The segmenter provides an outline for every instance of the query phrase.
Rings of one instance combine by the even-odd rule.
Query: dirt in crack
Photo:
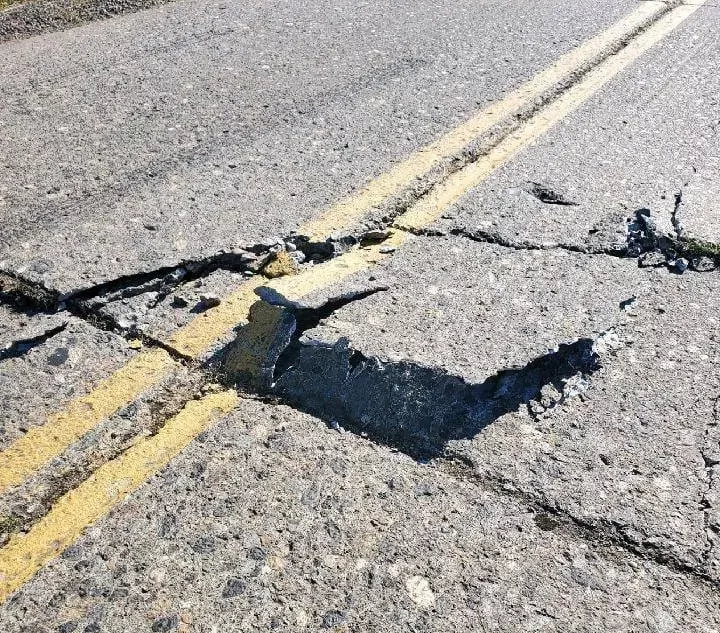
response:
[[[270,397],[377,442],[394,447],[418,459],[425,460],[440,456],[449,440],[471,438],[499,417],[526,404],[534,411],[548,407],[577,392],[579,384],[587,384],[586,378],[600,368],[599,357],[594,348],[596,339],[584,338],[558,346],[557,350],[535,359],[522,368],[503,370],[480,383],[470,383],[437,367],[430,367],[408,361],[388,362],[353,349],[345,337],[332,344],[309,340],[303,334],[340,307],[362,296],[350,295],[330,301],[318,309],[303,308],[275,296],[253,304],[248,325],[241,329],[236,340],[226,351],[222,360],[224,377],[234,386]]]
[[[659,225],[657,219],[649,209],[643,208],[636,210],[633,217],[627,223],[627,255],[633,257],[637,257],[640,267],[664,267],[681,274],[687,270],[698,272],[707,272],[720,269],[720,247],[716,244],[690,238],[685,235],[676,214],[682,202],[682,191],[676,195],[675,209],[670,218],[672,230],[663,230]]]

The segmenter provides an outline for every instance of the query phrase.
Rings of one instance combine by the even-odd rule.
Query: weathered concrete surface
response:
[[[31,310],[24,311],[11,309],[0,303],[0,360],[21,355],[55,334],[59,333],[68,319],[66,315],[60,314],[49,314],[37,313]]]
[[[700,191],[704,188],[694,171],[699,170],[709,180],[717,180],[720,175],[712,158],[720,153],[718,102],[720,78],[713,70],[720,51],[717,33],[720,26],[720,7],[710,6],[702,8],[634,65],[611,81],[598,95],[561,122],[533,146],[520,153],[445,214],[452,218],[440,221],[436,228],[465,230],[470,233],[490,234],[510,243],[539,245],[559,243],[592,251],[618,248],[624,246],[626,221],[636,209],[649,208],[669,225],[677,193],[696,178]]]
[[[372,277],[377,285],[389,285],[389,290],[342,308],[318,328],[305,334],[308,339],[332,342],[345,335],[364,354],[392,361],[408,359],[429,367],[435,367],[474,383],[506,369],[522,367],[563,343],[570,343],[584,336],[594,336],[628,319],[621,303],[653,290],[648,275],[638,270],[635,261],[603,256],[588,256],[560,250],[516,250],[455,237],[415,238],[379,266],[340,285],[304,299],[310,305],[316,305],[329,296],[366,286]]]
[[[86,533],[77,544],[46,568],[0,610],[0,620],[7,631],[105,630],[200,631],[282,630],[485,631],[713,631],[720,625],[716,594],[704,584],[613,547],[578,538],[570,530],[518,503],[350,435],[329,430],[319,421],[286,408],[244,401],[238,411],[218,424],[137,493]]]
[[[43,342],[28,348],[22,354],[0,361],[0,392],[2,396],[2,422],[0,426],[0,449],[22,435],[28,428],[46,423],[47,415],[59,410],[72,399],[84,394],[137,353],[130,349],[126,340],[114,334],[99,330],[76,318],[65,316],[61,320],[68,323],[64,329]],[[4,324],[8,323],[8,315],[13,323],[25,318],[4,310],[0,315]],[[45,318],[38,316],[27,319],[33,332],[35,318],[44,323]],[[13,331],[18,332],[20,340],[27,338],[23,329],[16,330],[13,324]]]
[[[682,189],[682,197],[677,209],[675,218],[682,239],[703,243],[714,253],[720,254],[720,151],[714,156],[709,156],[705,164],[698,168],[697,173],[692,174]]]
[[[692,273],[680,277],[664,269],[638,269],[634,261],[555,250],[520,251],[454,238],[419,238],[372,274],[378,279],[398,286],[341,308],[317,328],[303,334],[308,356],[346,336],[350,349],[379,360],[386,373],[400,360],[408,372],[414,367],[431,367],[427,392],[437,380],[437,401],[442,403],[447,391],[445,374],[459,377],[467,383],[487,385],[489,377],[500,376],[478,403],[502,400],[506,378],[502,371],[526,365],[559,344],[613,330],[595,346],[599,367],[577,367],[578,378],[562,375],[549,392],[530,382],[533,394],[510,402],[519,412],[497,418],[493,410],[475,427],[447,406],[450,422],[459,428],[454,442],[452,430],[444,432],[450,453],[462,455],[484,477],[563,511],[583,523],[597,527],[643,551],[720,580],[714,542],[718,508],[714,475],[718,453],[717,401],[720,396],[720,360],[720,276]],[[333,385],[332,363],[325,361],[326,373],[315,374],[299,361],[289,362],[283,368],[289,377],[278,377],[279,390],[290,380],[292,401],[333,421],[334,399],[323,399],[323,385]],[[424,418],[389,399],[388,415],[411,440]],[[375,433],[374,421],[363,419],[362,410],[377,412],[375,393],[352,393],[359,406],[356,423]],[[411,387],[398,378],[398,389],[406,389],[410,400],[418,399]],[[522,372],[511,380],[537,380],[535,374]],[[464,416],[477,417],[472,408]]]
[[[449,447],[463,455],[481,477],[490,477],[508,489],[519,491],[574,516],[577,520],[625,539],[638,549],[687,566],[718,581],[720,577],[720,553],[716,547],[720,513],[716,474],[720,448],[720,428],[718,424],[718,400],[720,396],[720,321],[718,317],[718,282],[696,276],[679,279],[670,277],[655,285],[656,297],[645,296],[630,308],[631,317],[615,331],[623,346],[603,361],[603,368],[592,376],[582,398],[570,400],[536,416],[527,407],[495,421],[473,440]]]
[[[4,66],[0,89],[5,97],[0,130],[0,208],[3,214],[0,259],[2,267],[65,294],[121,276],[210,255],[220,249],[286,235],[317,213],[545,67],[570,48],[602,30],[637,5],[630,0],[614,0],[599,6],[592,1],[512,3],[467,0],[449,7],[417,2],[341,3],[254,2],[240,4],[198,1],[176,3],[63,32],[2,45]]]

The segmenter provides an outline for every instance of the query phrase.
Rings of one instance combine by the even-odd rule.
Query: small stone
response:
[[[675,270],[680,273],[684,273],[689,267],[689,263],[687,259],[681,257],[675,261],[674,266]]]
[[[173,299],[171,303],[171,307],[176,308],[184,308],[188,306],[188,302],[185,298],[178,295],[176,295]]]
[[[379,249],[379,253],[382,254],[390,254],[395,252],[397,248],[393,247],[391,247],[385,246],[387,247],[382,247]]]
[[[692,269],[699,272],[708,272],[714,270],[716,267],[716,262],[712,258],[704,256],[700,256],[692,259]]]
[[[305,254],[301,251],[297,250],[289,254],[292,258],[297,264],[301,264],[305,262],[306,258]]]
[[[242,580],[238,578],[231,578],[227,580],[227,581],[222,593],[222,597],[227,599],[236,597],[241,595],[245,592],[246,586]]]
[[[298,269],[298,263],[288,252],[283,250],[275,254],[275,257],[263,268],[263,274],[270,279],[290,275],[296,274]]]
[[[151,630],[155,633],[169,633],[178,627],[178,615],[172,615],[170,616],[164,616],[157,619],[152,623]]]
[[[416,497],[427,496],[433,496],[436,492],[435,488],[431,485],[425,482],[419,482],[414,488],[414,494]]]
[[[128,343],[129,348],[134,350],[138,350],[142,348],[142,341],[139,339],[131,339]]]
[[[379,243],[384,241],[390,237],[392,231],[386,230],[370,230],[360,235],[360,242],[361,246]]]
[[[346,622],[346,616],[342,612],[338,611],[328,611],[323,617],[323,622],[322,627],[328,629],[333,629],[342,625]]]
[[[142,225],[146,230],[153,231],[157,231],[158,229],[157,225],[146,223]]]
[[[251,559],[259,561],[263,561],[267,559],[267,552],[261,547],[253,547],[249,549],[247,556]]]
[[[651,251],[642,254],[639,259],[639,263],[640,267],[657,267],[665,265],[666,261],[664,254],[658,251]]]
[[[221,300],[218,296],[214,294],[209,293],[200,295],[200,301],[203,306],[207,309],[219,306],[221,304]]]
[[[424,609],[429,609],[435,607],[435,597],[426,578],[417,575],[408,578],[405,584],[408,595],[415,604]]]

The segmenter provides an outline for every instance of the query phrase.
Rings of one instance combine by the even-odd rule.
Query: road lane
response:
[[[329,630],[438,631],[625,631],[640,630],[705,632],[720,623],[715,591],[691,578],[591,540],[584,540],[546,514],[358,438],[326,428],[323,422],[284,407],[243,400],[236,412],[224,418],[139,491],[90,530],[0,609],[0,617],[8,633],[31,630],[117,631],[260,631],[274,628],[288,631]]]
[[[717,34],[720,23],[720,7],[707,6],[700,9],[637,64],[612,80],[604,91],[566,119],[531,148],[516,156],[446,214],[453,217],[442,221],[437,228],[456,229],[492,236],[509,243],[537,245],[561,243],[576,248],[598,251],[615,248],[625,242],[626,220],[639,208],[651,209],[658,225],[672,232],[671,217],[675,204],[675,194],[687,188],[687,204],[682,212],[703,218],[710,237],[718,221],[712,205],[713,180],[717,181],[720,138],[717,133],[720,80],[713,70],[720,51]],[[571,204],[555,204],[542,189]]]
[[[467,0],[450,8],[431,3],[339,4],[256,3],[239,5],[183,1],[138,14],[3,46],[5,65],[1,90],[8,96],[0,120],[4,160],[0,189],[5,220],[0,257],[3,267],[65,294],[122,275],[146,271],[290,232],[331,204],[539,72],[579,42],[600,32],[639,5],[628,0],[598,4],[584,0],[522,4]]]

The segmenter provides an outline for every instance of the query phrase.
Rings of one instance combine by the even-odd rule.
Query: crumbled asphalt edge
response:
[[[698,272],[710,272],[720,268],[720,245],[693,239],[687,236],[677,217],[678,210],[682,204],[682,190],[676,194],[675,206],[671,216],[673,234],[660,230],[649,208],[638,209],[628,223],[627,239],[628,243],[627,252],[628,256],[637,257],[640,267],[664,267],[681,274],[687,270]]]
[[[17,358],[22,356],[32,349],[43,344],[56,335],[64,331],[67,326],[67,321],[55,327],[51,328],[40,334],[34,337],[14,341],[4,349],[0,349],[0,362],[12,358]]]
[[[250,276],[261,274],[263,268],[277,252],[290,251],[297,254],[298,260],[315,264],[339,255],[361,239],[329,240],[322,242],[314,242],[305,237],[293,234],[287,238],[271,238],[267,241],[243,248],[222,251],[206,257],[185,261],[173,266],[161,267],[152,271],[124,276],[73,292],[62,294],[48,288],[15,272],[0,270],[0,303],[12,310],[29,315],[40,313],[52,314],[66,312],[87,322],[96,328],[118,334],[128,339],[138,339],[149,347],[161,347],[177,360],[192,360],[160,340],[143,332],[133,325],[128,326],[118,322],[111,314],[103,310],[105,306],[115,301],[151,293],[155,295],[150,308],[155,307],[182,284],[204,278],[218,270],[240,272]]]
[[[53,504],[63,495],[75,488],[105,463],[119,456],[140,439],[153,436],[163,427],[166,421],[177,414],[189,401],[201,398],[212,382],[207,372],[180,369],[103,421],[24,481],[0,495],[0,546],[6,543],[12,533],[27,532],[34,523],[47,514]]]
[[[588,388],[591,375],[603,367],[595,345],[616,337],[613,327],[592,339],[586,338],[559,346],[557,351],[535,359],[522,368],[502,371],[478,385],[472,385],[437,368],[423,366],[405,361],[391,363],[353,350],[345,338],[331,344],[308,339],[305,334],[338,308],[362,297],[348,297],[341,303],[308,309],[273,295],[266,295],[253,308],[276,311],[270,330],[280,344],[265,344],[271,351],[260,373],[253,375],[233,373],[232,350],[247,343],[240,329],[238,341],[225,349],[222,358],[222,379],[252,397],[274,404],[282,404],[318,417],[331,427],[343,432],[348,431],[372,441],[406,453],[418,461],[475,483],[496,493],[516,498],[535,513],[538,526],[545,530],[560,530],[608,553],[614,548],[694,578],[717,589],[720,583],[707,573],[652,544],[639,540],[622,525],[612,521],[586,521],[571,514],[548,499],[517,489],[511,481],[479,475],[464,455],[444,445],[448,440],[471,437],[504,413],[525,405],[532,416],[541,416]],[[611,341],[604,348],[613,356],[619,342]],[[252,318],[245,331],[255,338]]]
[[[44,33],[62,30],[94,21],[134,12],[165,4],[173,0],[31,0],[27,1],[17,0],[5,8],[0,7],[0,43],[25,38]]]

